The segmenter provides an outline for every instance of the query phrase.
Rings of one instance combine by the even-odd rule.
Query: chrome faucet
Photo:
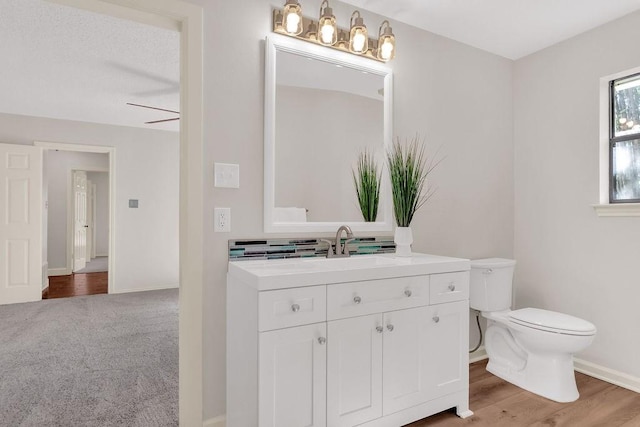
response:
[[[341,225],[337,231],[335,241],[335,246],[330,240],[326,239],[320,239],[323,241],[328,243],[329,247],[328,246],[327,258],[342,257],[349,257],[350,253],[347,248],[348,243],[355,240],[352,231],[350,227],[346,225]],[[346,232],[346,236],[347,238],[343,245],[341,242],[341,236],[343,231]]]

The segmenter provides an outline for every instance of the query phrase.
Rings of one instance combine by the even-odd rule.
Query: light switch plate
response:
[[[214,186],[224,188],[239,188],[239,165],[237,164],[214,163]]]
[[[231,232],[231,227],[230,220],[231,222],[230,213],[230,208],[214,208],[214,232]]]

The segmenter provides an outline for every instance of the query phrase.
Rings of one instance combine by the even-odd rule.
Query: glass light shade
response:
[[[295,0],[287,0],[283,12],[284,16],[283,21],[283,26],[285,30],[289,34],[294,35],[298,35],[302,33],[303,29],[302,10],[300,4]]]
[[[395,57],[395,39],[393,35],[391,36],[384,36],[380,37],[378,44],[378,50],[377,55],[378,59],[385,61],[389,61]]]
[[[368,34],[365,24],[364,26],[363,18],[360,17],[359,11],[355,11],[352,15],[351,20],[351,25],[349,43],[349,50],[354,53],[359,54],[365,53],[368,49]]]
[[[395,37],[393,34],[392,29],[389,25],[389,22],[385,20],[381,25],[379,31],[379,35],[377,53],[377,58],[383,61],[389,61],[395,57]]]
[[[332,9],[328,5],[328,1],[324,0],[321,6],[319,22],[318,25],[320,30],[318,35],[320,35],[319,40],[322,44],[327,45],[334,45],[337,41],[338,31],[335,17],[332,12]]]

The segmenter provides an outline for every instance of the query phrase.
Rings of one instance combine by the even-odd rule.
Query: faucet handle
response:
[[[325,242],[328,244],[328,248],[327,257],[330,258],[334,256],[335,254],[333,247],[333,243],[331,240],[327,239],[320,239],[320,241]],[[336,251],[337,249],[337,244],[336,246]]]

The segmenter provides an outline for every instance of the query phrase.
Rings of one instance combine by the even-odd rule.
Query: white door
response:
[[[468,317],[469,310],[467,301],[442,304],[429,307],[430,314],[428,315],[429,321],[427,331],[427,342],[437,343],[437,350],[429,353],[430,362],[428,366],[432,389],[430,393],[432,397],[442,396],[460,390],[465,387],[468,382]]]
[[[35,147],[0,143],[0,304],[7,304],[41,300],[42,287],[42,150]]]
[[[326,323],[314,324],[260,333],[259,344],[259,426],[264,427],[326,427],[326,367],[327,349]]]
[[[351,427],[382,416],[382,353],[383,331],[382,314],[372,315],[328,322],[327,409],[327,424],[332,427]]]
[[[73,171],[73,201],[74,215],[73,222],[74,226],[73,231],[74,241],[73,250],[73,271],[81,270],[86,267],[87,239],[87,177],[85,171]]]
[[[427,401],[432,389],[429,375],[430,355],[440,351],[439,343],[428,340],[427,330],[430,322],[428,306],[384,313],[383,370],[383,414],[387,415]]]

